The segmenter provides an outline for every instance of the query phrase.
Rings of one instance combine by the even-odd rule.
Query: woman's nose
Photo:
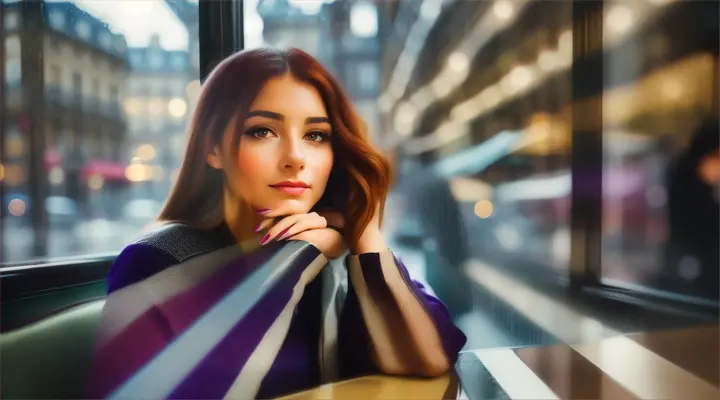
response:
[[[304,169],[305,163],[305,157],[302,150],[302,146],[299,140],[288,140],[285,147],[284,151],[283,164],[284,168],[289,169],[296,169],[300,170]]]

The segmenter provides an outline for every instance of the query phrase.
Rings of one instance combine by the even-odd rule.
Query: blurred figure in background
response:
[[[468,252],[466,231],[458,203],[452,193],[449,180],[437,173],[434,169],[423,167],[421,163],[403,155],[396,149],[393,159],[396,163],[397,186],[396,191],[404,198],[405,208],[401,226],[413,223],[419,228],[417,244],[422,252],[425,260],[427,281],[437,295],[447,306],[454,319],[470,311],[471,300],[468,282],[462,272],[462,266],[468,257]]]
[[[677,282],[668,282],[671,286],[688,282],[698,295],[717,300],[719,295],[720,277],[720,196],[720,124],[716,120],[705,124],[694,134],[688,147],[669,167],[668,178],[669,245],[667,251],[667,263],[668,273],[662,275],[668,277],[681,277]]]

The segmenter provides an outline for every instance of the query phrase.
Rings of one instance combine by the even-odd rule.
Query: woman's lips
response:
[[[293,195],[300,195],[304,193],[307,189],[308,188],[300,187],[279,186],[274,188],[288,194]]]
[[[271,187],[284,193],[296,196],[301,195],[309,188],[304,187],[290,186],[286,186],[278,185],[276,186],[271,186]]]

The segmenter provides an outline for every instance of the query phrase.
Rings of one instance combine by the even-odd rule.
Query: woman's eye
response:
[[[249,130],[246,134],[254,138],[260,139],[265,138],[271,135],[272,133],[273,132],[266,128],[259,128],[257,129]]]
[[[327,133],[321,132],[311,132],[306,134],[306,139],[313,142],[321,142],[327,140],[329,136]]]

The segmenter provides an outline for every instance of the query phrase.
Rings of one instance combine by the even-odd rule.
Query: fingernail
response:
[[[262,209],[258,209],[255,211],[259,214],[265,214],[269,212],[271,210],[267,209],[264,209],[264,208]]]
[[[259,232],[260,230],[260,228],[262,224],[260,223],[258,224],[254,227],[254,232]]]
[[[291,228],[289,227],[285,229],[278,234],[277,239],[277,240],[281,240],[286,232]]]
[[[270,235],[268,234],[266,234],[260,242],[261,245],[265,244],[269,238]]]

